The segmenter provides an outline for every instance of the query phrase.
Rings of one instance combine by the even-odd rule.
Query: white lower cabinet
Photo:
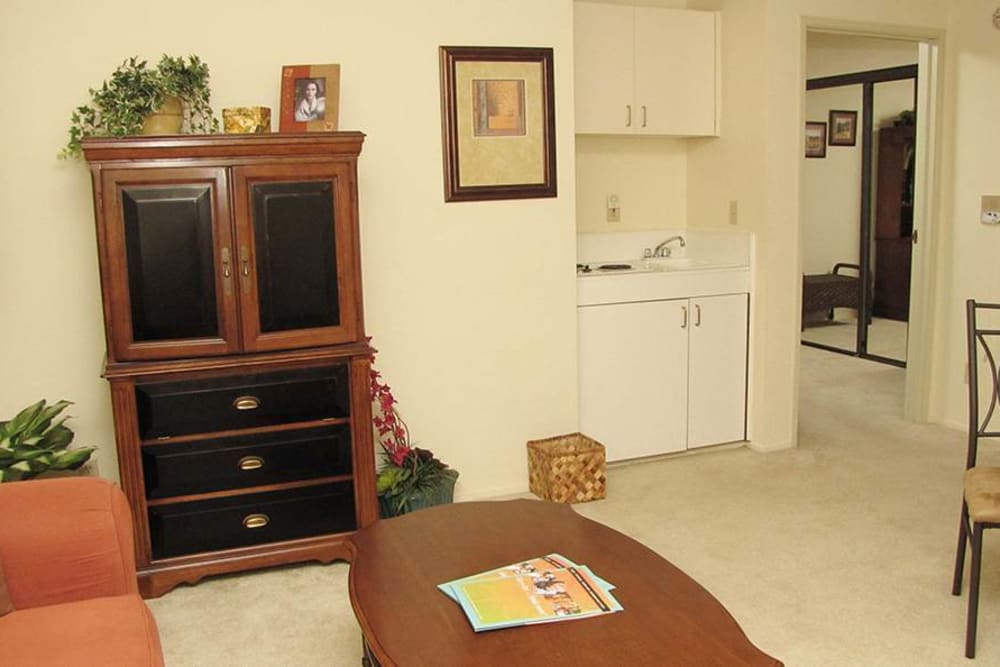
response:
[[[605,444],[608,460],[623,460],[745,439],[747,323],[747,293],[716,296],[582,306],[578,308],[581,431]]]

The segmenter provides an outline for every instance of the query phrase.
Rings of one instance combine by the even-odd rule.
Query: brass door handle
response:
[[[246,395],[235,398],[232,404],[235,409],[241,411],[254,410],[260,407],[261,403],[260,399],[258,397],[250,395]]]
[[[268,515],[261,513],[256,513],[245,516],[242,522],[243,526],[248,529],[253,529],[262,528],[268,525],[270,521]]]
[[[239,470],[248,471],[260,469],[264,467],[264,460],[262,457],[254,455],[248,455],[239,459],[238,464]]]

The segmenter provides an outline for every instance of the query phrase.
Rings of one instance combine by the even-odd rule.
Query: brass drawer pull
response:
[[[253,529],[265,527],[269,524],[270,520],[266,514],[260,513],[247,515],[242,522],[244,527],[248,529]]]
[[[234,399],[233,406],[236,410],[244,411],[249,410],[254,410],[260,407],[261,402],[258,397],[250,395],[243,396],[240,396]]]
[[[239,459],[238,464],[239,469],[245,471],[257,470],[263,468],[264,464],[264,460],[261,456],[249,455]]]

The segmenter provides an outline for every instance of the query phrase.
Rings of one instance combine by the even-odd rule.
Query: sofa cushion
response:
[[[8,593],[17,610],[97,597],[113,596],[137,592],[130,513],[125,495],[107,480],[81,477],[4,482],[0,512],[0,555],[6,572]]]
[[[141,598],[136,595],[123,595],[17,610],[0,618],[0,644],[5,665],[16,665],[78,667],[100,665],[126,665],[130,667],[163,666],[162,652],[155,620]]]
[[[9,596],[3,571],[2,562],[0,562],[0,616],[6,615],[14,609]]]

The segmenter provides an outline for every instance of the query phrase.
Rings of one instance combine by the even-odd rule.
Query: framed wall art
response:
[[[553,53],[552,48],[443,46],[439,48],[441,94],[445,202],[460,201],[553,197],[557,195],[556,174]]]
[[[806,122],[805,131],[805,158],[825,158],[826,154],[827,136],[827,124],[824,122]]]
[[[333,131],[338,129],[340,70],[339,64],[301,65],[286,66],[282,67],[281,99],[279,119],[279,131],[286,132]]]
[[[831,110],[829,113],[829,145],[834,146],[852,146],[856,145],[857,116],[857,111]]]

